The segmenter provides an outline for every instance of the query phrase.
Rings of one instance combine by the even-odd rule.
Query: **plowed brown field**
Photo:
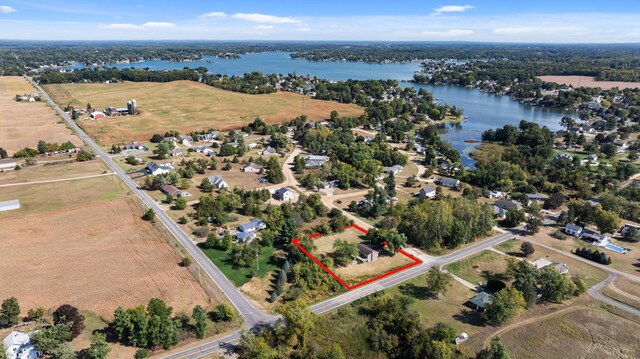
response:
[[[112,317],[114,309],[119,306],[128,307],[145,304],[152,297],[164,298],[176,311],[185,310],[189,312],[195,304],[208,304],[208,297],[187,269],[178,266],[180,256],[151,224],[140,219],[141,210],[135,201],[126,198],[90,203],[82,206],[23,216],[16,216],[0,219],[0,299],[16,295],[24,312],[38,306],[49,308],[68,303],[108,318]]]

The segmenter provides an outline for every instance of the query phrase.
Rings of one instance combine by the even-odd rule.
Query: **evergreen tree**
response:
[[[16,297],[11,297],[4,300],[0,308],[0,328],[11,327],[19,322],[20,308],[18,301]]]
[[[195,330],[196,336],[199,340],[205,337],[207,324],[206,321],[206,312],[202,306],[196,305],[193,309],[192,316],[193,321],[194,319],[195,325]]]

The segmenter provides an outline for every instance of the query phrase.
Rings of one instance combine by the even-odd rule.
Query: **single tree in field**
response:
[[[56,309],[53,313],[53,320],[55,325],[69,323],[71,323],[72,338],[76,338],[85,328],[84,321],[85,320],[84,316],[79,313],[78,309],[68,304],[64,304]]]
[[[9,327],[14,325],[18,323],[19,319],[20,311],[20,307],[18,301],[16,297],[11,297],[4,300],[2,303],[0,310],[0,328]]]
[[[196,337],[200,339],[204,338],[206,331],[207,324],[206,321],[206,312],[202,306],[196,305],[193,309],[192,315],[192,319],[193,319],[195,323],[194,327],[195,329]]]
[[[108,345],[106,338],[104,334],[98,332],[93,335],[90,339],[91,343],[90,347],[86,351],[86,357],[90,359],[105,359],[111,351],[111,349]]]
[[[533,246],[530,242],[523,242],[520,247],[522,253],[524,257],[528,257],[535,252],[535,250]]]
[[[153,222],[155,218],[155,212],[152,210],[154,209],[149,208],[144,214],[142,217],[143,220]]]
[[[427,273],[425,278],[426,280],[427,287],[433,296],[437,298],[441,294],[445,294],[447,290],[451,285],[452,278],[450,274],[443,272],[436,266],[433,266]]]

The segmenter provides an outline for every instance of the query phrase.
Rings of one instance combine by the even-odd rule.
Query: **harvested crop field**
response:
[[[637,358],[640,351],[640,343],[637,339],[636,334],[640,329],[639,324],[603,311],[585,309],[575,311],[549,319],[518,327],[501,334],[501,338],[511,352],[514,358],[545,358],[549,359],[574,358]]]
[[[628,88],[640,88],[640,83],[638,82],[603,81],[596,81],[594,77],[584,76],[539,76],[537,77],[543,81],[556,83],[565,85],[569,85],[575,88],[579,87],[600,88],[604,90],[609,90],[615,87],[619,88],[621,90]]]
[[[70,105],[83,108],[89,103],[95,108],[104,108],[108,106],[124,107],[129,99],[136,99],[140,113],[134,117],[130,116],[108,118],[96,121],[90,120],[83,120],[79,122],[89,134],[103,144],[124,143],[135,140],[147,140],[155,133],[164,133],[169,130],[177,130],[183,133],[211,128],[222,129],[234,129],[242,127],[258,116],[268,123],[282,123],[305,113],[311,121],[328,118],[333,109],[346,116],[360,116],[363,112],[363,108],[357,106],[328,101],[317,100],[301,95],[287,92],[259,95],[252,95],[227,91],[191,81],[175,81],[166,83],[133,82],[105,84],[58,84],[45,86],[46,90],[60,106]]]
[[[16,76],[0,77],[0,107],[2,111],[0,118],[0,145],[11,155],[16,151],[25,147],[35,148],[39,140],[61,143],[68,141],[80,146],[83,142],[68,129],[53,109],[44,102],[17,102],[14,96],[28,94],[37,91],[24,78]]]
[[[0,271],[0,299],[16,295],[24,313],[30,308],[38,307],[53,308],[65,302],[108,318],[112,317],[115,308],[143,305],[152,297],[163,298],[178,311],[183,310],[190,312],[195,304],[208,304],[208,297],[189,271],[179,266],[180,256],[151,224],[140,219],[141,210],[134,200],[126,198],[112,199],[41,213],[0,218],[0,253],[5,253]]]

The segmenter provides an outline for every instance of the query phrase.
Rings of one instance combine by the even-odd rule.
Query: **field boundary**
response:
[[[358,283],[354,285],[350,285],[342,279],[304,248],[300,245],[301,237],[292,240],[292,243],[306,255],[335,279],[347,290],[352,290],[391,275],[423,263],[421,260],[403,250],[398,250],[399,253],[410,259],[412,263],[403,266],[399,268],[394,269],[372,278]],[[344,227],[347,229],[353,228],[365,234],[369,232],[361,227],[355,224]],[[312,239],[324,236],[320,232],[307,236]]]

